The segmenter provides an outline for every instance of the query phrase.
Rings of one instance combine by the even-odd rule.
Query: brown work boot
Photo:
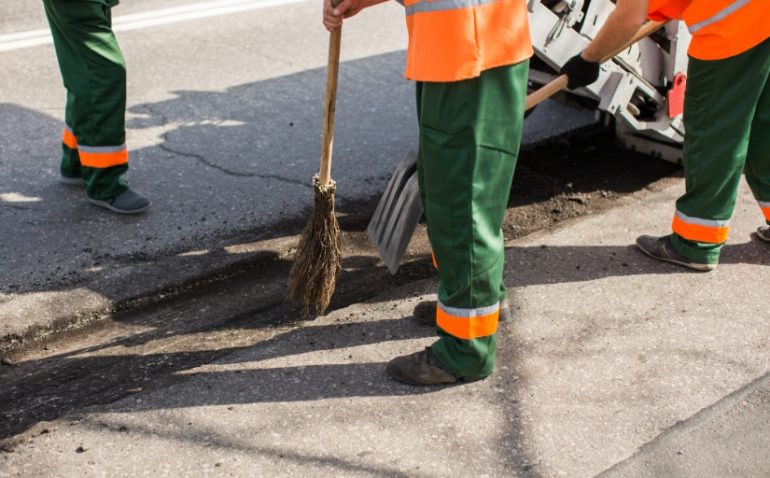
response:
[[[756,233],[758,238],[763,241],[766,242],[770,243],[770,226],[762,226],[757,229]]]
[[[435,326],[437,321],[436,316],[437,301],[421,301],[415,307],[413,313],[414,318],[421,323],[427,325]],[[508,300],[506,299],[501,304],[499,320],[504,321],[508,320],[510,315],[510,309]]]
[[[426,347],[424,350],[411,354],[397,357],[391,360],[387,365],[386,370],[395,379],[408,384],[415,385],[432,385],[449,384],[457,382],[460,378],[447,371],[440,366],[430,351],[430,347]]]
[[[679,265],[696,271],[703,272],[714,270],[717,265],[713,264],[693,262],[680,254],[676,251],[670,241],[669,236],[657,237],[644,235],[637,238],[636,243],[641,252],[654,259]]]

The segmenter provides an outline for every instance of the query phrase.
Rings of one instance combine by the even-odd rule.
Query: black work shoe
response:
[[[151,204],[148,198],[130,189],[128,189],[123,192],[113,197],[101,200],[88,198],[90,202],[98,206],[103,207],[119,214],[137,214],[142,212],[148,208]]]
[[[762,226],[757,229],[756,233],[758,238],[763,241],[770,243],[770,226]]]
[[[395,379],[408,384],[415,385],[438,385],[455,383],[461,379],[440,366],[430,351],[430,347],[426,347],[424,350],[411,354],[397,357],[393,359],[387,364],[386,371]]]
[[[427,325],[435,326],[437,322],[436,313],[437,301],[421,301],[415,307],[413,313],[414,318],[421,323]],[[507,299],[501,303],[499,321],[508,321],[510,314],[510,307]]]
[[[693,262],[683,256],[676,251],[670,241],[669,236],[657,237],[644,235],[637,238],[636,244],[641,251],[648,256],[654,259],[679,265],[694,270],[702,272],[710,271],[715,269],[717,265],[713,264]]]

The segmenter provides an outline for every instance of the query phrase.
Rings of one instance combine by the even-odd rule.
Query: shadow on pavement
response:
[[[436,334],[431,327],[416,326],[411,317],[395,320],[379,320],[297,328],[260,341],[252,336],[240,341],[241,345],[218,348],[193,334],[188,345],[199,350],[141,354],[131,353],[136,345],[119,341],[105,345],[102,355],[93,354],[96,350],[82,349],[37,360],[29,360],[2,371],[4,386],[0,394],[0,410],[6,419],[0,424],[0,439],[12,437],[42,420],[51,420],[64,413],[94,405],[110,403],[136,393],[151,384],[155,387],[193,376],[198,373],[181,373],[213,362],[236,363],[253,360],[243,356],[254,348],[255,361],[400,340],[429,337]],[[210,374],[206,377],[218,382],[215,395],[204,385],[199,394],[185,395],[186,403],[167,403],[152,405],[144,401],[142,407],[165,408],[222,403],[250,403],[262,401],[314,400],[342,396],[371,396],[415,393],[414,388],[400,385],[386,377],[383,363],[356,363],[352,358],[350,364],[330,365],[309,365],[279,369],[235,370]],[[158,333],[155,339],[162,342],[167,331]],[[202,344],[213,348],[200,350]],[[287,378],[285,388],[281,384]]]
[[[294,465],[304,465],[313,467],[317,471],[332,469],[328,472],[346,473],[344,475],[363,474],[367,476],[380,476],[384,478],[408,478],[415,475],[400,471],[393,467],[368,465],[361,460],[355,461],[336,456],[296,452],[283,447],[271,447],[250,445],[212,428],[204,428],[200,426],[187,426],[183,423],[178,423],[173,427],[167,427],[161,431],[145,426],[132,425],[129,432],[140,438],[153,439],[160,438],[167,441],[205,447],[212,447],[232,452],[236,452],[268,458],[274,461],[290,462]],[[102,431],[111,425],[90,418],[80,423],[84,427],[97,431]]]
[[[97,329],[92,338],[97,345],[80,347],[39,360],[24,361],[15,367],[0,367],[0,378],[7,386],[0,394],[0,411],[6,411],[7,422],[0,435],[6,438],[22,431],[39,420],[48,420],[66,411],[115,401],[132,394],[151,383],[174,382],[182,372],[216,361],[222,364],[233,364],[248,360],[263,361],[286,356],[434,335],[431,327],[416,327],[410,319],[380,320],[317,326],[310,321],[303,327],[274,334],[274,329],[299,325],[296,311],[283,302],[283,288],[271,295],[260,289],[259,299],[252,300],[241,291],[252,291],[248,273],[215,285],[208,293],[205,306],[191,315],[199,291],[148,307],[143,313],[133,313],[125,318],[118,314],[112,318],[127,330],[115,338],[100,339]],[[370,396],[412,393],[386,380],[382,363],[355,363],[355,356],[349,364],[289,366],[268,369],[230,370],[219,372],[196,372],[202,382],[224,380],[233,385],[213,397],[204,389],[175,404],[143,404],[138,407],[177,407],[244,402],[310,400],[343,396]],[[609,277],[654,274],[688,274],[683,268],[650,260],[630,246],[528,247],[509,247],[506,283],[511,289],[536,285],[594,281]],[[345,260],[360,268],[346,272],[346,284],[337,293],[338,306],[361,301],[354,286],[363,282],[372,283],[371,268],[364,259],[354,256]],[[770,264],[765,245],[756,241],[725,248],[723,263]],[[380,292],[396,289],[407,295],[390,294],[389,300],[407,299],[415,295],[407,288],[397,289],[396,285],[378,284]],[[277,259],[273,272],[278,280],[285,278],[289,261]],[[516,363],[515,350],[502,346],[501,354],[503,362]],[[7,414],[21,403],[32,403],[29,409]],[[241,337],[217,342],[216,334]],[[272,382],[282,384],[265,388],[252,385]],[[214,343],[203,340],[206,335],[214,335]]]
[[[297,463],[331,467],[349,472],[369,472],[386,476],[403,476],[397,469],[371,468],[366,459],[325,458],[288,449],[257,446],[223,432],[197,423],[179,423],[184,432],[174,425],[123,419],[117,415],[155,411],[214,406],[233,406],[266,403],[317,402],[324,408],[324,401],[337,398],[404,397],[436,393],[447,387],[412,387],[395,381],[385,374],[385,362],[376,360],[376,353],[372,347],[391,342],[434,337],[434,329],[417,323],[412,317],[374,320],[362,318],[302,327],[277,334],[263,341],[218,352],[225,355],[219,358],[206,351],[171,354],[110,356],[102,357],[70,357],[68,367],[87,371],[99,381],[97,388],[80,380],[66,381],[56,392],[63,397],[75,397],[80,389],[87,388],[91,397],[103,397],[101,402],[82,397],[83,402],[71,405],[75,415],[70,417],[81,426],[98,430],[113,429],[118,433],[139,434],[135,439],[157,437],[168,441],[194,445],[203,443],[228,450],[273,457]],[[518,346],[506,337],[498,356],[498,363],[511,365],[499,369],[495,374],[468,398],[477,402],[495,401],[489,405],[502,413],[498,424],[501,435],[495,442],[469,445],[493,452],[506,468],[519,470],[517,476],[538,476],[523,442],[518,410],[516,364]],[[152,382],[152,389],[133,398],[127,395],[147,384],[159,367],[169,376],[169,380]],[[12,430],[5,430],[1,437],[6,438],[33,425],[20,423]],[[23,365],[38,369],[57,365],[46,360]],[[393,422],[391,433],[397,436],[405,423]],[[354,402],[350,405],[352,412],[366,406],[366,402]],[[418,409],[427,405],[410,402],[409,407]],[[264,433],[266,429],[255,426],[254,433]],[[507,336],[514,324],[505,324]],[[126,398],[111,404],[122,393]],[[495,393],[485,392],[488,387],[495,388]],[[175,415],[166,415],[167,420],[175,420]],[[109,404],[97,409],[88,406]],[[381,451],[384,444],[372,445]],[[193,370],[203,365],[205,370]],[[501,387],[506,393],[498,395]]]
[[[143,279],[140,269],[147,267],[150,280],[158,281],[156,262],[168,260],[166,272],[199,267],[206,270],[212,256],[228,256],[222,245],[292,236],[300,231],[312,206],[312,176],[318,169],[325,68],[317,68],[290,75],[237,86],[221,91],[179,91],[174,99],[131,106],[129,111],[140,116],[128,119],[129,138],[136,137],[136,143],[158,142],[151,146],[139,148],[129,144],[131,169],[127,177],[131,185],[153,199],[153,207],[147,214],[135,217],[121,217],[87,204],[83,190],[58,184],[58,162],[62,122],[14,104],[0,104],[0,123],[10,125],[0,132],[0,144],[4,145],[0,159],[0,236],[2,267],[0,274],[0,294],[22,294],[84,287],[108,298],[122,298]],[[404,52],[396,52],[343,63],[338,101],[334,175],[338,180],[338,212],[355,221],[371,212],[395,163],[415,139],[413,128],[413,86],[401,79]],[[116,279],[115,268],[140,272]],[[204,251],[199,255],[180,256],[189,251]]]
[[[636,246],[630,244],[626,246],[542,246],[510,247],[507,254],[506,281],[509,287],[525,287],[535,285],[574,282],[585,282],[613,277],[667,274],[677,275],[689,274],[710,276],[719,272],[702,273],[689,270],[680,266],[654,260],[641,253]],[[770,258],[767,245],[756,239],[749,242],[724,246],[720,260],[721,265],[739,264],[770,265]]]

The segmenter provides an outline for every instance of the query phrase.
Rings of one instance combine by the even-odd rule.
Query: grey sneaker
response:
[[[435,326],[437,321],[436,314],[437,301],[421,301],[415,307],[413,313],[414,318],[421,323],[427,325]],[[501,321],[505,321],[509,320],[510,314],[510,307],[507,298],[501,305],[499,320]]]
[[[757,229],[756,233],[758,238],[763,241],[770,243],[770,226],[762,226]]]
[[[98,206],[103,207],[119,214],[137,214],[146,210],[151,204],[149,199],[131,189],[128,189],[123,192],[113,197],[101,200],[88,198],[90,202]]]
[[[654,259],[679,265],[696,271],[703,272],[714,270],[717,265],[713,264],[693,262],[683,256],[676,251],[670,241],[670,236],[656,237],[644,235],[637,238],[636,244],[641,251],[648,256]]]
[[[60,176],[60,183],[71,186],[84,186],[85,184],[83,178],[80,176]]]

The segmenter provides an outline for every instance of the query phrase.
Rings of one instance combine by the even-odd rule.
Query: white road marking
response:
[[[307,0],[215,0],[195,4],[113,17],[113,30],[117,32],[133,30],[222,15],[270,7],[302,2]],[[0,35],[0,52],[32,47],[53,43],[49,28],[29,31]]]

